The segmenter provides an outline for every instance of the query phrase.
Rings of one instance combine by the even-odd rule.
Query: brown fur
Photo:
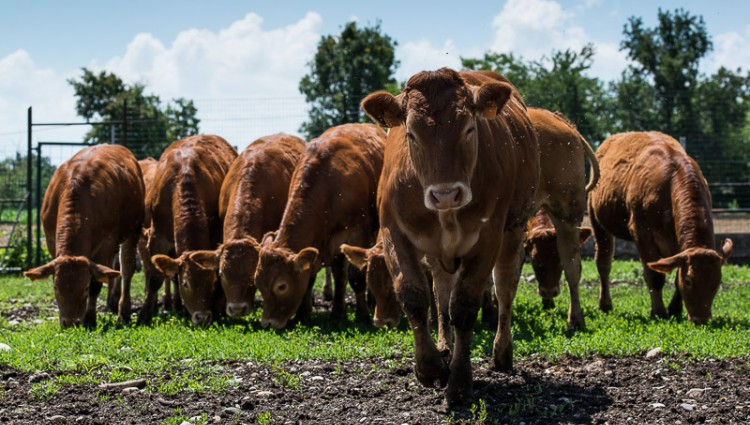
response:
[[[385,161],[378,194],[382,236],[386,262],[393,278],[395,291],[414,332],[415,344],[416,376],[425,385],[448,385],[446,396],[450,406],[467,402],[472,398],[471,364],[469,358],[472,329],[493,265],[499,304],[498,332],[493,349],[493,366],[508,370],[512,364],[510,329],[511,308],[516,289],[525,223],[532,214],[539,180],[539,158],[537,140],[520,95],[502,76],[485,72],[457,72],[444,68],[433,72],[421,72],[410,78],[404,91],[397,98],[380,91],[369,96],[362,102],[363,109],[374,119],[391,127],[386,144]],[[428,325],[429,287],[420,264],[423,255],[431,266],[438,304],[447,305],[456,340],[450,365],[433,340]]]
[[[191,255],[192,259],[203,267],[219,271],[222,286],[227,299],[227,314],[231,316],[242,316],[248,314],[254,303],[256,289],[254,276],[259,258],[259,243],[266,232],[277,230],[287,202],[290,182],[295,168],[305,150],[304,141],[297,137],[280,133],[258,139],[248,146],[232,164],[222,186],[218,211],[223,221],[223,244],[216,251],[198,251]]]
[[[630,132],[613,135],[603,142],[597,153],[601,170],[601,181],[589,197],[589,212],[596,242],[596,260],[601,286],[599,305],[602,310],[609,311],[612,307],[609,291],[609,277],[615,237],[636,242],[651,296],[653,316],[681,315],[683,298],[688,312],[688,318],[696,323],[705,323],[711,317],[711,305],[721,280],[721,265],[731,252],[732,242],[727,238],[720,252],[716,250],[711,212],[710,192],[698,165],[672,137],[658,132]],[[678,267],[675,294],[667,312],[663,304],[662,293],[665,277],[662,273],[668,272]]]
[[[162,154],[154,175],[153,183],[147,195],[147,202],[150,207],[152,218],[151,227],[148,232],[148,250],[157,269],[169,277],[178,276],[180,296],[194,323],[200,325],[207,324],[223,310],[221,286],[217,284],[217,272],[201,268],[189,259],[190,252],[198,250],[215,249],[221,241],[222,234],[218,208],[218,199],[222,183],[231,163],[237,155],[236,150],[220,137],[211,135],[199,135],[185,138],[172,143]],[[140,319],[144,322],[149,322],[156,310],[156,295],[162,280],[154,279],[155,288],[147,284],[147,293]]]
[[[333,317],[344,318],[345,275],[345,259],[338,249],[342,243],[368,247],[374,240],[378,222],[375,207],[375,196],[382,166],[384,132],[372,124],[346,124],[329,129],[318,138],[310,142],[293,175],[288,200],[278,232],[275,237],[264,238],[255,279],[258,288],[263,296],[264,308],[262,322],[264,326],[284,327],[296,311],[299,320],[306,320],[312,308],[310,277],[314,277],[321,265],[331,266],[334,277],[335,292],[332,313]],[[364,276],[350,279],[357,295],[357,320],[369,320],[365,298]]]
[[[111,268],[119,245],[123,285],[118,304],[118,322],[129,322],[131,313],[130,285],[135,266],[135,250],[144,216],[144,188],[140,169],[134,155],[126,148],[116,145],[98,145],[83,149],[56,170],[46,191],[42,207],[42,220],[47,246],[54,260],[43,266],[28,271],[24,274],[33,280],[54,274],[55,294],[59,309],[61,327],[79,324],[92,328],[96,326],[96,300],[102,285],[121,274]]]

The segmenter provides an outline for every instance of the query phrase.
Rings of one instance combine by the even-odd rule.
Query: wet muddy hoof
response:
[[[450,370],[447,363],[441,358],[435,358],[434,361],[429,362],[425,361],[419,362],[415,365],[415,373],[417,378],[422,385],[429,388],[442,388],[446,386],[450,375]]]

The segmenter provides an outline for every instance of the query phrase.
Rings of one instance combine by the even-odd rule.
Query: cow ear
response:
[[[363,248],[346,244],[342,244],[340,247],[341,252],[346,256],[349,262],[357,267],[358,269],[363,270],[367,265],[367,250]]]
[[[308,271],[312,269],[313,265],[316,260],[318,255],[318,250],[315,248],[309,247],[302,250],[293,258],[295,269],[299,272]]]
[[[162,273],[168,277],[172,277],[178,274],[180,262],[166,255],[160,254],[152,256],[151,260],[156,268]]]
[[[687,259],[687,254],[679,253],[675,255],[667,258],[663,258],[655,262],[650,262],[646,265],[653,270],[662,273],[667,274],[671,272],[676,268],[686,263]]]
[[[26,277],[33,281],[47,278],[49,276],[54,274],[54,261],[53,261],[46,264],[36,268],[28,270],[23,273],[25,277]]]
[[[589,227],[580,227],[579,230],[579,240],[581,245],[582,245],[592,236],[593,232],[593,228]]]
[[[202,269],[211,270],[215,271],[219,269],[221,252],[221,246],[216,250],[203,250],[195,251],[190,254],[188,258]]]
[[[733,242],[731,239],[727,238],[723,241],[722,248],[722,263],[723,265],[731,254],[733,249]]]
[[[381,126],[388,128],[396,127],[402,125],[405,121],[405,113],[399,98],[395,97],[390,93],[386,91],[378,91],[367,96],[361,103],[362,110]]]
[[[513,89],[509,84],[497,82],[493,82],[484,84],[474,90],[474,103],[477,109],[477,115],[487,119],[493,119],[500,113],[510,98]]]
[[[112,280],[121,276],[121,273],[118,271],[96,263],[90,262],[89,267],[94,278],[99,282],[108,284]]]
[[[279,231],[269,231],[263,236],[261,244],[263,246],[267,246],[276,239],[278,232]]]

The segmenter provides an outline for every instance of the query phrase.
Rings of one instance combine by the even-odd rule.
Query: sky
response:
[[[487,51],[509,53],[534,61],[555,50],[576,49],[593,42],[596,55],[589,75],[608,81],[617,79],[629,61],[619,48],[624,26],[631,15],[641,17],[647,27],[655,27],[658,10],[684,9],[695,15],[702,15],[715,48],[702,63],[702,72],[712,73],[720,66],[750,70],[750,2],[731,0],[586,0],[406,1],[310,0],[268,1],[130,0],[126,1],[86,0],[9,0],[0,5],[3,24],[0,28],[0,158],[26,147],[27,107],[33,107],[34,122],[77,122],[74,92],[67,80],[81,77],[81,68],[113,72],[129,83],[146,84],[148,93],[156,94],[164,101],[181,97],[195,100],[203,132],[222,135],[240,150],[257,137],[282,131],[296,135],[307,108],[297,88],[322,36],[339,34],[344,24],[353,20],[361,26],[380,24],[382,31],[397,42],[396,57],[401,62],[395,77],[402,82],[418,71],[447,66],[460,69],[460,57],[480,57]],[[80,141],[86,127],[34,127],[33,141]]]

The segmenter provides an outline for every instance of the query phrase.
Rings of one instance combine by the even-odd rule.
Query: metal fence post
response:
[[[32,107],[28,107],[27,126],[27,196],[27,235],[26,248],[27,254],[26,263],[28,269],[32,268],[32,217],[32,168],[33,164],[32,159]]]

